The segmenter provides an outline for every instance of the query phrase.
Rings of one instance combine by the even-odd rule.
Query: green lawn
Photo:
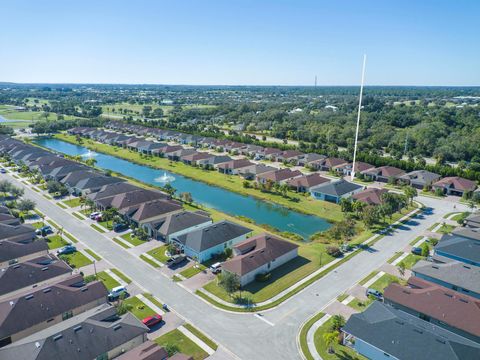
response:
[[[112,273],[113,273],[121,279],[128,284],[129,284],[133,281],[117,269],[113,268],[111,269]]]
[[[413,254],[409,254],[409,255],[402,260],[402,261],[405,265],[406,270],[407,269],[411,269],[419,260],[424,259],[422,256],[420,256]]]
[[[344,359],[357,360],[361,360],[365,359],[364,357],[355,352],[352,348],[335,343],[333,346],[334,352],[333,354],[328,353],[327,347],[323,338],[323,334],[327,333],[331,331],[330,329],[332,325],[332,319],[330,319],[321,326],[317,330],[314,335],[314,341],[315,347],[317,351],[323,360],[337,360]]]
[[[142,254],[141,256],[140,254],[140,259],[141,259],[146,262],[152,266],[156,268],[157,268],[161,267],[159,265],[148,258],[146,257]]]
[[[71,213],[77,218],[81,220],[85,220],[84,216],[83,218],[79,213],[76,212]]]
[[[165,254],[165,253],[167,249],[167,245],[162,245],[162,246],[155,248],[147,252],[147,253],[158,261],[162,263],[166,263],[168,259],[168,258]]]
[[[126,249],[129,249],[129,246],[128,246],[123,242],[117,239],[118,238],[113,238],[112,240],[116,243],[122,247]]]
[[[98,223],[98,224],[109,230],[113,230],[113,222],[111,221],[101,221],[99,222]]]
[[[446,224],[442,224],[442,225],[437,231],[437,232],[445,234],[451,233],[456,227],[452,225]]]
[[[73,199],[63,201],[64,204],[71,208],[77,207],[81,205],[81,198],[77,197],[75,198],[71,198]]]
[[[196,275],[206,269],[207,269],[207,267],[201,264],[197,264],[197,267],[193,266],[190,267],[180,272],[180,275],[184,276],[186,278],[190,278]]]
[[[85,253],[86,252],[91,256],[97,261],[100,261],[101,259],[101,257],[91,250],[89,249],[85,249]]]
[[[141,240],[137,237],[132,234],[134,233],[128,233],[123,235],[120,237],[134,246],[138,246],[144,244],[146,241]]]
[[[98,280],[102,281],[106,287],[106,288],[110,290],[115,287],[120,286],[120,283],[119,283],[104,271],[100,272],[97,275]]]
[[[29,224],[31,225],[36,229],[38,229],[46,225],[45,224],[45,223],[41,221],[33,223]]]
[[[392,263],[404,253],[402,252],[396,252],[395,255],[390,258],[387,262],[390,264]]]
[[[390,284],[393,282],[400,282],[400,280],[396,277],[392,275],[388,274],[385,274],[381,277],[371,285],[368,287],[377,290],[383,293],[384,289]]]
[[[417,237],[409,243],[411,244],[409,245],[413,246],[425,236],[419,236]]]
[[[80,252],[78,251],[72,254],[60,255],[60,258],[67,262],[72,268],[79,268],[92,264],[92,263],[93,262]]]
[[[349,306],[356,310],[360,312],[363,312],[374,300],[369,299],[365,300],[362,300],[355,298],[347,305]]]
[[[162,308],[163,305],[151,294],[149,293],[144,293],[143,296],[144,296],[154,304],[158,307],[161,308]]]
[[[106,231],[95,224],[91,224],[90,226],[96,230],[101,233],[105,233]]]
[[[65,209],[69,208],[61,202],[57,202],[56,204],[60,207],[64,209]]]
[[[47,236],[47,241],[49,249],[55,249],[68,245],[68,242],[63,239],[60,235],[52,235],[48,237]]]
[[[433,231],[439,224],[440,226],[440,223],[435,223],[430,227],[428,229],[429,231]]]
[[[217,350],[218,346],[216,343],[204,334],[190,324],[189,325],[188,323],[183,325],[185,328],[191,332],[200,339],[212,349],[215,350]]]
[[[366,283],[371,279],[376,276],[379,272],[380,271],[374,271],[371,273],[359,282],[360,285],[364,285]]]
[[[149,316],[156,314],[155,311],[150,308],[139,299],[136,297],[131,297],[124,300],[124,303],[128,304],[130,307],[129,311],[136,317],[140,320],[141,320]]]
[[[451,218],[451,220],[459,222],[457,221],[462,220],[463,220],[471,214],[470,212],[462,212],[464,213],[459,213],[455,215]]]
[[[208,354],[191,340],[178,330],[176,329],[161,336],[154,340],[159,346],[173,345],[177,346],[180,352],[193,357],[196,360],[202,360],[208,357]]]
[[[78,240],[72,235],[69,233],[65,232],[63,233],[65,237],[66,237],[71,241],[73,242],[71,243],[78,243]]]

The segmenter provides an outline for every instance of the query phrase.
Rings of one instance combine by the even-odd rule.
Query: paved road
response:
[[[403,250],[408,243],[436,222],[440,222],[445,213],[453,211],[453,204],[447,201],[429,198],[420,199],[431,211],[414,219],[404,226],[377,242],[371,252],[362,252],[317,282],[278,307],[266,312],[260,316],[252,314],[238,314],[225,312],[214,308],[154,270],[145,263],[115,244],[107,237],[99,233],[64,210],[14,178],[8,175],[9,179],[17,185],[24,187],[26,197],[35,200],[39,209],[86,245],[128,276],[147,291],[153,294],[166,303],[188,321],[209,335],[216,341],[241,359],[296,359],[300,358],[296,342],[296,337],[302,323],[325,306],[338,295],[342,293],[390,258],[394,252]],[[457,204],[457,210],[463,210],[463,206]]]

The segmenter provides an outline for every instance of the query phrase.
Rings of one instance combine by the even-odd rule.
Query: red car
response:
[[[158,314],[153,314],[155,315],[149,316],[147,317],[142,320],[142,323],[148,327],[151,328],[156,325],[160,323],[162,320],[162,316]]]

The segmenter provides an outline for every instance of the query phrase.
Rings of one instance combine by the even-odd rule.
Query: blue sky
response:
[[[0,7],[2,22],[0,34],[0,81],[27,82],[204,84],[312,85],[317,74],[319,85],[342,85],[359,84],[363,52],[368,54],[366,84],[374,85],[480,85],[480,0],[320,0],[313,1],[253,0],[175,0],[169,1],[125,0],[84,0],[78,1],[58,0],[1,0]]]

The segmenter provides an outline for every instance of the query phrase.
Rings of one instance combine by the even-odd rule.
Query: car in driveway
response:
[[[108,295],[108,299],[109,301],[113,301],[117,300],[123,295],[124,297],[128,297],[128,295],[129,295],[125,286],[118,286],[113,288],[112,288]]]
[[[37,229],[35,232],[38,235],[45,236],[49,234],[53,233],[53,229],[48,225],[42,227]]]
[[[375,289],[369,288],[366,291],[366,295],[367,297],[372,296],[376,298],[378,300],[382,300],[383,298],[383,294],[379,291]]]
[[[96,220],[96,218],[100,215],[102,214],[99,212],[94,212],[90,214],[89,217],[90,219],[95,220]]]
[[[77,250],[75,246],[73,245],[67,245],[57,251],[57,255],[63,255],[75,253]]]
[[[221,263],[219,262],[216,263],[210,266],[210,269],[213,274],[217,274],[221,272]]]
[[[177,265],[181,263],[186,260],[186,256],[185,255],[177,254],[179,255],[174,255],[167,260],[167,266],[170,267]]]
[[[116,232],[121,232],[127,230],[129,228],[128,224],[120,223],[116,223],[113,227],[113,231]]]
[[[421,256],[422,254],[422,249],[419,247],[412,247],[411,252],[413,254]]]
[[[0,173],[5,174],[7,172],[6,169],[2,168],[0,169]]]
[[[141,322],[149,328],[151,328],[158,324],[162,322],[162,316],[159,314],[155,314],[151,316],[145,317]]]

